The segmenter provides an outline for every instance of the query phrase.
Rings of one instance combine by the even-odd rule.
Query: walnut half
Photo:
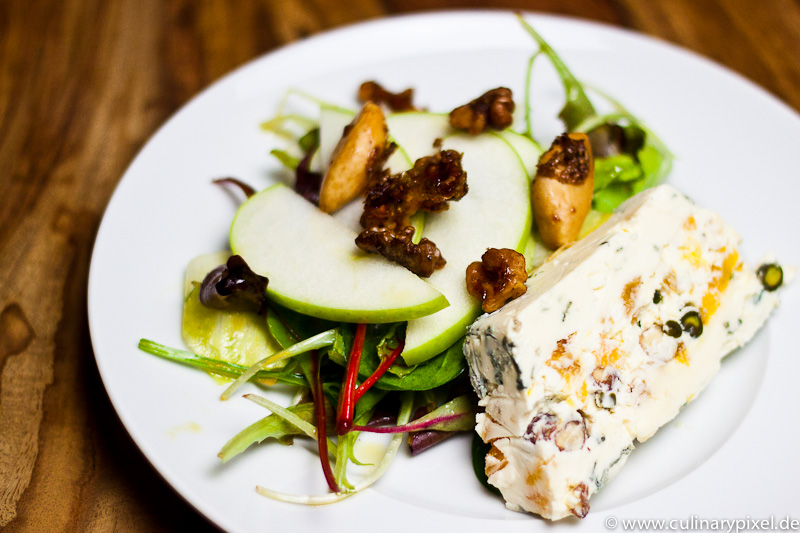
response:
[[[450,125],[456,129],[468,131],[472,135],[477,135],[490,127],[497,130],[505,129],[512,124],[515,106],[510,88],[500,87],[489,91],[472,101],[453,110],[449,116]]]
[[[527,289],[525,282],[527,278],[524,255],[514,250],[489,248],[482,256],[480,262],[473,262],[467,267],[466,276],[467,292],[482,301],[482,308],[484,312],[492,312],[500,308],[508,301],[518,297],[525,293]]]

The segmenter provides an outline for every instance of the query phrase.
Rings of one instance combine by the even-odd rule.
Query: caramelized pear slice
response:
[[[321,184],[319,206],[322,211],[328,213],[335,212],[355,198],[365,189],[367,180],[367,164],[374,149],[384,149],[387,137],[387,129],[385,117],[380,107],[372,102],[367,102],[351,124],[346,128],[343,136],[334,150],[330,164]]]
[[[588,137],[582,133],[571,133],[558,136],[550,148],[540,158],[531,191],[531,198],[534,218],[544,244],[551,249],[555,249],[575,241],[579,235],[584,221],[591,208],[592,197],[594,185],[594,167],[591,147]]]

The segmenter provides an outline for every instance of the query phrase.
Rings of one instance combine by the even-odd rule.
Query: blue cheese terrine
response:
[[[571,247],[559,251],[530,277],[526,294],[493,313],[480,317],[469,329],[465,344],[472,382],[486,413],[478,415],[476,431],[492,448],[486,459],[487,480],[501,491],[510,509],[529,511],[554,520],[571,515],[582,517],[589,511],[589,498],[616,474],[637,442],[647,440],[708,384],[726,354],[750,340],[778,303],[777,293],[765,291],[755,272],[743,265],[738,253],[739,236],[715,213],[697,206],[669,185],[661,185],[629,199],[604,225]]]

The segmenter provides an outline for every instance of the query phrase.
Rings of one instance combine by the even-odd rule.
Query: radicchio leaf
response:
[[[310,163],[314,152],[312,150],[300,161],[296,169],[295,191],[307,200],[315,205],[319,205],[319,197],[323,175],[320,173],[310,171]]]
[[[424,430],[417,432],[411,433],[408,438],[408,440],[412,456],[417,455],[452,436],[455,435],[455,432],[448,432],[433,430]]]
[[[238,187],[244,194],[248,198],[252,197],[256,192],[251,186],[236,178],[230,177],[226,177],[222,178],[214,179],[213,182],[214,183],[222,186],[231,185]]]
[[[252,311],[262,313],[266,308],[266,290],[268,283],[268,279],[253,272],[241,256],[233,255],[228,260],[226,265],[222,265],[209,272],[200,286],[199,295],[200,302],[205,306],[210,308],[233,311]]]

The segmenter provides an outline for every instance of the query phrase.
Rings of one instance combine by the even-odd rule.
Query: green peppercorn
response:
[[[688,333],[693,338],[699,337],[703,331],[703,323],[700,314],[696,311],[688,311],[681,319],[681,323],[682,329]]]
[[[662,296],[659,290],[656,290],[653,297],[653,300],[652,300],[654,304],[659,304],[662,300]]]
[[[596,405],[600,408],[611,409],[616,405],[616,395],[614,392],[610,392],[598,391],[595,395],[595,401]]]
[[[765,290],[769,291],[773,291],[782,285],[783,277],[783,272],[781,267],[774,263],[766,264],[760,266],[757,271],[757,275]]]
[[[662,331],[669,336],[674,338],[678,338],[682,335],[682,331],[681,326],[678,322],[673,320],[668,320],[662,327]]]

